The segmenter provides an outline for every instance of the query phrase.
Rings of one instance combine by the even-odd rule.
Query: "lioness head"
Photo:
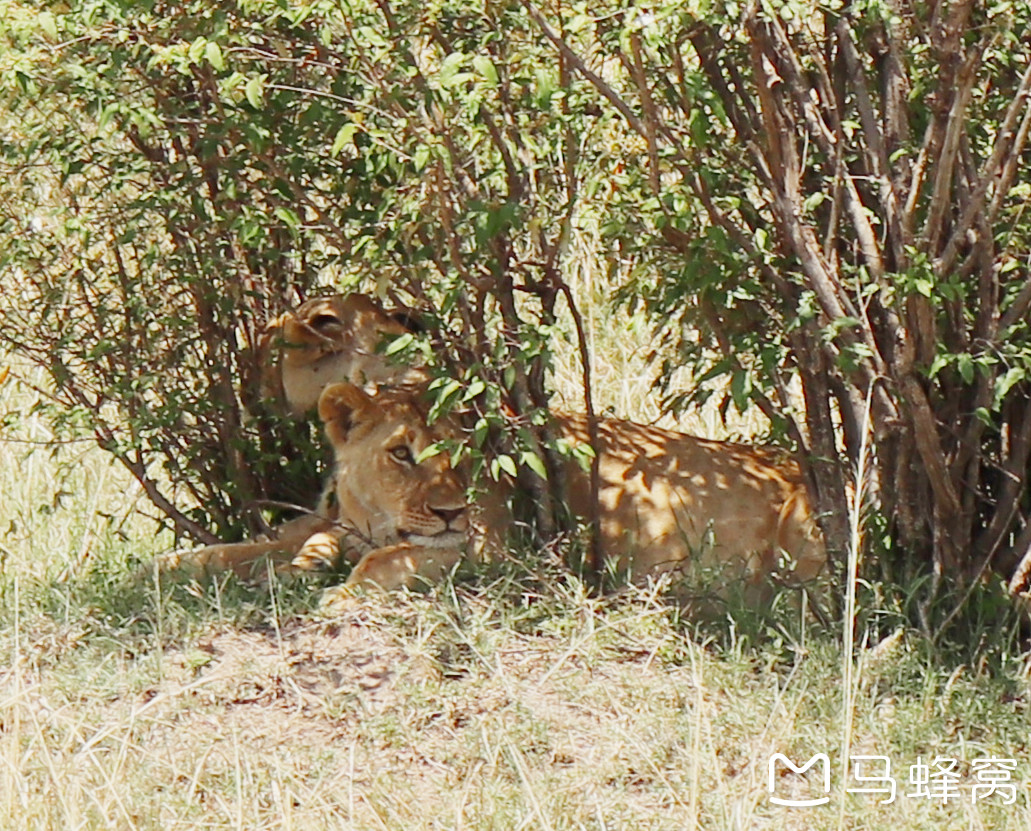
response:
[[[319,413],[336,456],[335,486],[339,517],[376,547],[402,541],[425,547],[455,547],[463,544],[469,524],[464,483],[451,467],[446,452],[422,458],[443,433],[430,427],[411,393],[378,392],[374,397],[352,383],[336,383],[325,388],[319,400]]]
[[[327,384],[344,381],[359,383],[416,383],[426,378],[421,368],[401,365],[389,359],[379,348],[386,338],[398,336],[412,329],[412,323],[404,313],[389,313],[369,297],[358,294],[317,297],[271,321],[266,327],[260,346],[260,358],[262,366],[262,392],[265,398],[283,402],[289,414],[299,416],[316,406],[322,391]]]

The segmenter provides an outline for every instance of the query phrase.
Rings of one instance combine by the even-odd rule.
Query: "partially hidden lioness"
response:
[[[316,407],[322,390],[330,383],[337,382],[406,384],[423,382],[428,377],[421,367],[400,364],[384,355],[381,348],[387,338],[403,335],[413,328],[410,316],[403,310],[389,312],[371,298],[361,294],[337,295],[315,297],[270,321],[265,327],[259,346],[261,391],[264,398],[277,404],[289,415],[299,417]]]
[[[826,556],[798,466],[779,451],[709,440],[615,419],[602,419],[599,424],[601,554],[637,580],[669,571],[706,575],[706,588],[718,593],[732,585],[759,590],[774,573],[801,583],[819,574]],[[411,390],[382,390],[374,395],[350,383],[327,386],[319,400],[319,413],[336,456],[329,512],[305,531],[272,543],[246,543],[211,547],[189,555],[186,565],[216,570],[229,568],[244,574],[265,554],[282,563],[284,570],[305,569],[340,555],[356,563],[346,585],[375,585],[388,589],[434,580],[464,557],[479,557],[503,543],[509,518],[504,494],[493,489],[468,505],[464,477],[450,466],[448,453],[428,455],[424,451],[451,431],[445,424],[428,425],[419,395]],[[589,513],[590,491],[587,474],[571,461],[567,471],[570,507],[583,517]],[[573,444],[589,441],[583,417],[556,415],[557,431]]]

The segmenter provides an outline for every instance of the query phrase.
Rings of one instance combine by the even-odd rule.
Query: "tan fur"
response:
[[[383,355],[381,349],[385,339],[405,334],[407,327],[371,298],[358,294],[316,297],[266,324],[259,346],[262,397],[279,405],[284,413],[300,418],[316,407],[322,390],[329,383],[347,381],[359,384],[392,383],[420,383],[427,377],[421,368],[400,364]],[[143,571],[179,569],[193,573],[235,572],[242,577],[250,577],[266,557],[282,566],[282,559],[296,558],[300,567],[318,568],[339,560],[339,534],[333,531],[336,516],[332,481],[326,487],[315,511],[275,527],[272,539],[215,545],[188,552],[171,552]]]
[[[469,527],[464,483],[441,454],[418,463],[414,462],[433,440],[410,394],[402,392],[373,395],[350,383],[330,385],[321,396],[318,409],[335,454],[335,468],[316,512],[278,527],[275,540],[258,540],[209,546],[190,552],[167,555],[158,561],[158,570],[178,569],[195,575],[231,571],[244,578],[262,577],[269,566],[281,573],[326,569],[343,559],[355,564],[347,585],[414,586],[421,579],[437,579],[462,558]]]
[[[822,570],[826,557],[797,465],[778,451],[708,440],[625,421],[604,418],[599,425],[601,550],[606,563],[628,572],[637,581],[669,572],[686,577],[685,585],[722,595],[735,586],[757,598],[774,575],[797,582],[809,581]],[[372,395],[351,384],[335,384],[325,389],[318,407],[337,460],[332,490],[336,516],[314,529],[309,525],[272,543],[248,543],[204,549],[188,565],[247,572],[259,558],[272,554],[283,570],[304,570],[325,562],[335,539],[339,555],[356,564],[346,586],[375,585],[388,589],[434,581],[464,557],[490,556],[503,541],[510,522],[503,488],[489,488],[474,506],[465,504],[465,483],[443,452],[421,460],[419,455],[445,435],[441,425],[427,426],[417,399],[410,393],[395,391]],[[585,517],[589,514],[589,476],[572,462],[566,471],[571,509]],[[572,443],[587,442],[587,426],[580,416],[556,416],[556,428]]]
[[[797,463],[780,450],[702,439],[681,433],[615,419],[602,419],[599,424],[600,522],[602,557],[638,580],[672,570],[720,593],[730,582],[756,587],[775,574],[796,582],[809,581],[824,568],[826,554]],[[580,517],[589,515],[589,477],[576,466],[569,466],[570,506]],[[589,437],[585,418],[565,415],[558,419],[558,429],[571,442],[587,444]]]
[[[776,573],[796,581],[808,581],[822,570],[826,557],[797,465],[779,451],[713,441],[615,419],[603,419],[599,425],[601,550],[606,562],[628,572],[637,580],[674,570],[720,593],[732,583],[755,588]],[[338,460],[337,492],[342,517],[365,516],[370,508],[351,509],[356,501],[371,500],[385,530],[405,525],[405,509],[393,509],[413,499],[419,507],[432,507],[430,482],[446,482],[447,502],[454,509],[462,488],[443,453],[412,466],[391,469],[387,449],[404,440],[415,455],[442,437],[440,426],[428,427],[413,397],[402,393],[371,397],[345,384],[326,389],[319,407]],[[413,584],[417,578],[433,579],[445,562],[459,559],[452,552],[442,559],[439,545],[406,550],[404,558],[375,551],[366,554],[348,583],[374,582],[385,588]],[[486,525],[475,532],[487,535],[486,552],[502,541],[509,523],[503,492],[491,487],[470,510]],[[571,509],[584,518],[589,514],[589,476],[572,462],[566,471]],[[556,428],[572,443],[587,443],[586,419],[575,416],[556,416]],[[341,430],[336,425],[356,408],[370,428]],[[391,569],[379,569],[371,582],[367,562],[379,558],[390,559]],[[376,544],[397,541],[397,533],[370,534]],[[483,549],[483,540],[467,540],[467,552]],[[334,403],[343,398],[351,403],[339,409]]]
[[[461,559],[470,528],[464,481],[449,465],[447,454],[439,453],[421,459],[440,434],[427,429],[424,418],[411,394],[382,392],[373,397],[353,384],[333,384],[322,393],[318,409],[334,451],[336,504],[340,526],[351,531],[344,551],[357,561],[347,585],[376,584],[384,588],[416,585],[417,578],[435,579]]]
[[[329,383],[345,381],[366,384],[389,383],[416,383],[425,379],[425,374],[420,368],[403,366],[391,361],[380,352],[384,339],[404,334],[407,328],[370,298],[360,294],[324,296],[312,299],[268,323],[259,345],[259,358],[262,367],[261,384],[264,398],[281,402],[289,415],[300,416],[314,408],[324,387]]]

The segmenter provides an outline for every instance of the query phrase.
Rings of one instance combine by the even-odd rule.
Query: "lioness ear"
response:
[[[350,383],[336,383],[328,386],[321,393],[318,405],[318,413],[325,426],[330,439],[336,444],[345,440],[347,434],[362,415],[376,407],[372,397],[358,386]]]

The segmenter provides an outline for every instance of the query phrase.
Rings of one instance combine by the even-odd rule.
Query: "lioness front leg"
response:
[[[387,591],[399,588],[413,588],[439,580],[463,558],[463,552],[457,548],[441,548],[402,543],[377,549],[365,554],[352,571],[343,588],[345,592],[356,587],[377,587]]]
[[[333,523],[321,516],[309,515],[292,520],[275,529],[276,539],[212,545],[186,552],[174,552],[157,557],[154,563],[140,568],[139,576],[144,577],[155,572],[180,571],[195,577],[231,572],[243,579],[260,578],[265,572],[261,567],[267,564],[280,571],[289,568],[294,557],[314,538],[332,529]]]

